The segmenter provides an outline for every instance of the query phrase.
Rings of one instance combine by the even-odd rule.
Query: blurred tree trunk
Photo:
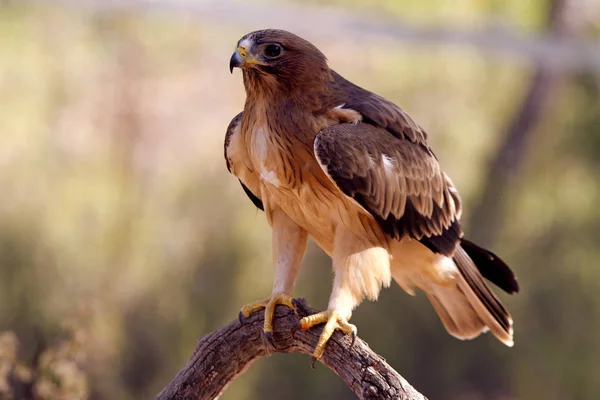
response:
[[[189,400],[196,399],[207,400],[219,397],[231,381],[244,372],[258,358],[270,354],[270,352],[289,353],[299,352],[311,355],[322,329],[313,329],[306,331],[295,331],[300,316],[310,315],[316,311],[306,307],[301,300],[297,304],[298,315],[292,310],[286,307],[278,307],[275,316],[277,330],[274,335],[274,348],[265,344],[262,333],[264,318],[263,311],[254,314],[243,323],[235,321],[199,339],[194,353],[186,365],[168,385],[157,396],[154,400]],[[321,361],[338,375],[359,399],[380,399],[427,400],[417,391],[364,342],[357,338],[354,344],[343,334],[336,332],[329,341]]]
[[[490,160],[487,173],[483,181],[483,189],[468,222],[469,230],[469,236],[484,246],[493,246],[505,217],[506,208],[505,203],[509,189],[522,165],[522,161],[528,149],[530,139],[548,104],[556,90],[557,85],[561,79],[560,73],[551,64],[538,63],[535,67],[531,83],[522,103],[509,125],[503,142],[495,156]],[[560,39],[567,39],[576,35],[584,25],[585,17],[583,7],[577,7],[578,0],[551,0],[548,18],[548,30],[550,34]]]

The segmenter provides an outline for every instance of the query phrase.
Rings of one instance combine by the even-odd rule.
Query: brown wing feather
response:
[[[347,80],[333,70],[332,72],[334,91],[337,97],[335,107],[343,103],[345,108],[353,109],[362,115],[362,121],[385,129],[398,138],[410,140],[411,142],[421,144],[427,147],[427,136],[424,130],[413,121],[408,114],[395,104],[378,95],[360,87]]]
[[[224,143],[224,153],[227,169],[231,174],[231,161],[228,156],[228,148],[231,141],[232,135],[234,135],[241,122],[242,118],[242,111],[234,117],[228,126],[226,132]],[[262,201],[258,196],[251,192],[249,188],[240,180],[240,183],[244,191],[249,198],[256,207],[264,211],[264,207]]]
[[[399,240],[406,236],[419,240],[433,251],[449,256],[453,254],[462,234],[458,220],[460,207],[460,202],[450,180],[441,169],[437,161],[430,151],[421,144],[391,136],[389,131],[364,123],[334,125],[320,132],[314,143],[315,155],[322,167],[344,194],[354,199],[370,213],[389,236]]]

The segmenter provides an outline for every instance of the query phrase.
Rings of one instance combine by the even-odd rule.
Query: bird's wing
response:
[[[321,131],[314,140],[314,148],[315,156],[322,168],[344,194],[352,198],[370,213],[389,236],[399,240],[406,236],[420,241],[434,252],[452,256],[462,235],[459,222],[461,202],[451,181],[441,168],[433,153],[424,145],[405,138],[398,138],[385,129],[367,123],[349,124],[332,125]]]
[[[352,109],[361,114],[363,122],[385,129],[398,138],[427,146],[427,137],[426,133],[419,125],[415,123],[407,113],[395,104],[376,94],[362,88],[345,79],[334,71],[332,71],[333,83],[337,90],[338,104],[342,104],[344,108]]]
[[[243,112],[241,112],[235,116],[230,123],[227,128],[224,143],[224,154],[227,168],[230,173],[232,172],[232,159],[228,153],[231,143],[240,136],[242,116]],[[261,199],[248,188],[240,179],[240,183],[244,191],[256,207],[264,211],[264,207]]]

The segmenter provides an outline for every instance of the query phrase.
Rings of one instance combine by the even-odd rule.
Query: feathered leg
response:
[[[275,274],[272,293],[269,297],[243,306],[240,312],[240,321],[250,316],[250,314],[261,309],[265,309],[264,325],[263,330],[268,340],[272,343],[273,319],[275,308],[279,304],[294,308],[292,301],[292,291],[307,245],[307,232],[296,224],[280,209],[276,209],[271,213],[273,262],[275,269]]]
[[[389,286],[391,277],[390,272],[390,257],[387,249],[374,246],[367,240],[343,229],[338,227],[335,238],[333,256],[333,267],[335,274],[332,291],[327,311],[322,312],[303,318],[300,322],[300,328],[306,330],[318,324],[325,323],[325,326],[313,354],[314,359],[318,360],[322,356],[327,342],[335,330],[339,329],[346,334],[352,334],[355,338],[357,329],[354,325],[348,323],[354,308],[366,297],[371,300],[376,300],[382,286]]]

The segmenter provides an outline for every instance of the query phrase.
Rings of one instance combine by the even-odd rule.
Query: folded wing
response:
[[[460,241],[462,233],[459,221],[461,205],[458,195],[450,180],[440,167],[434,155],[426,145],[393,135],[389,130],[366,123],[342,124],[331,126],[321,131],[315,139],[314,148],[315,156],[323,169],[344,194],[354,199],[375,218],[385,233],[398,240],[408,237],[418,240],[433,251],[451,257]]]

